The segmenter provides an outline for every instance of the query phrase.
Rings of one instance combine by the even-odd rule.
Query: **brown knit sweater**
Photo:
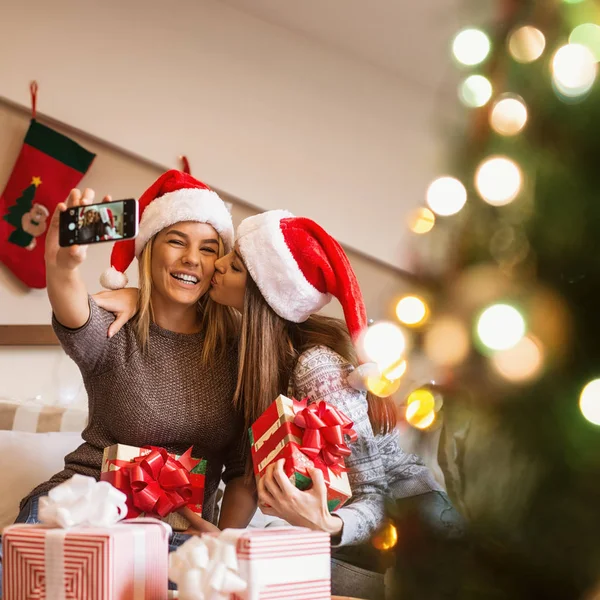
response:
[[[165,330],[154,324],[150,325],[149,351],[143,354],[130,323],[111,339],[107,339],[107,329],[115,316],[103,310],[90,298],[90,319],[84,326],[76,330],[65,328],[54,319],[53,326],[63,348],[81,370],[89,401],[89,423],[82,435],[85,443],[65,458],[65,469],[37,487],[22,501],[21,506],[31,495],[45,493],[76,473],[99,478],[104,447],[117,443],[136,446],[151,445],[163,447],[172,452],[181,453],[193,445],[193,456],[208,460],[206,479],[203,517],[214,523],[217,519],[215,497],[224,466],[223,478],[225,482],[244,473],[247,449],[243,441],[243,419],[234,412],[232,404],[237,368],[237,351],[234,345],[229,348],[226,359],[216,360],[212,368],[201,364],[203,334],[180,334]]]

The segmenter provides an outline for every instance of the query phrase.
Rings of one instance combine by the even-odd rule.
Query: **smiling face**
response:
[[[188,306],[195,305],[209,288],[219,250],[219,236],[213,227],[205,223],[187,221],[174,224],[164,229],[157,234],[152,246],[151,274],[154,294],[159,295],[164,300]]]
[[[245,294],[247,278],[247,270],[239,253],[237,243],[235,249],[215,262],[215,272],[211,284],[211,288],[209,293],[212,300],[223,305],[232,307],[240,312],[243,312]]]

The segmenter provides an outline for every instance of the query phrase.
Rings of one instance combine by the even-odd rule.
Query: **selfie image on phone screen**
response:
[[[60,246],[67,246],[78,244],[90,244],[108,241],[115,241],[134,238],[137,233],[137,200],[130,199],[70,208],[60,215]]]

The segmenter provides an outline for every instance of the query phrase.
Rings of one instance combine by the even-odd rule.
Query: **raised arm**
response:
[[[88,321],[90,313],[87,290],[80,273],[79,267],[84,262],[87,251],[86,245],[63,248],[59,247],[59,221],[61,213],[73,208],[92,203],[94,198],[94,191],[86,188],[83,194],[77,189],[73,189],[70,193],[66,203],[59,203],[54,212],[46,237],[45,258],[48,295],[53,312],[58,322],[65,327],[72,329],[80,328]]]

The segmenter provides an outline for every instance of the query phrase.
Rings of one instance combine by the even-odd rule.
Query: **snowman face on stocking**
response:
[[[35,238],[40,236],[46,231],[47,225],[47,220],[49,216],[49,211],[42,205],[38,204],[34,204],[31,210],[23,215],[21,222],[22,229]]]

